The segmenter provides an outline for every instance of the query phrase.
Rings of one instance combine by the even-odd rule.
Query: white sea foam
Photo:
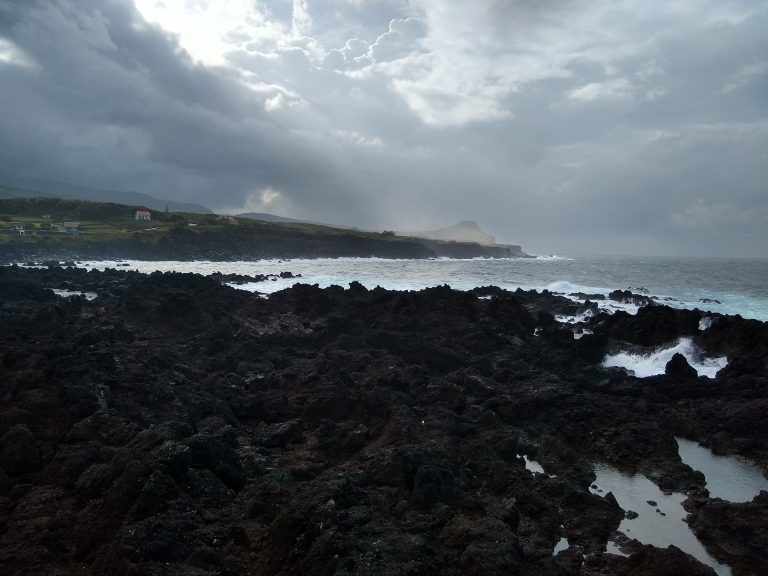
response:
[[[700,331],[702,331],[706,330],[712,326],[714,324],[715,318],[714,318],[710,316],[706,316],[700,319],[698,327]]]
[[[560,280],[549,283],[545,288],[551,292],[561,293],[567,295],[573,293],[578,293],[578,292],[590,294],[598,294],[607,295],[610,291],[603,287],[598,287],[575,284],[569,281],[561,280]]]
[[[573,258],[555,255],[537,255],[534,260],[545,261],[572,261]]]
[[[575,302],[582,303],[582,299],[573,295],[577,293],[601,295],[606,298],[602,300],[598,299],[592,300],[597,303],[600,311],[612,314],[617,311],[622,311],[635,315],[640,307],[634,303],[611,300],[606,297],[613,291],[605,287],[575,284],[568,281],[561,280],[550,283],[546,286],[547,290],[554,293],[561,294],[567,298]]]
[[[575,340],[579,340],[584,336],[593,334],[593,331],[592,331],[588,329],[585,329],[580,332],[574,332],[573,336]]]
[[[555,320],[561,323],[570,324],[576,324],[585,322],[594,316],[592,310],[587,310],[581,314],[573,315],[556,315]]]
[[[609,300],[599,301],[599,309],[604,312],[613,313],[618,311],[622,311],[632,315],[636,314],[641,306],[632,303]]]
[[[97,294],[93,292],[74,291],[66,289],[51,289],[57,296],[61,297],[84,296],[88,301],[93,300],[97,298]]]
[[[728,364],[726,357],[716,358],[707,358],[703,357],[690,338],[682,338],[669,347],[661,348],[646,354],[639,354],[628,352],[622,352],[607,356],[601,365],[605,367],[620,367],[631,371],[638,377],[646,377],[664,374],[666,365],[671,359],[674,354],[679,353],[683,355],[691,366],[697,370],[698,374],[714,378],[717,372]]]

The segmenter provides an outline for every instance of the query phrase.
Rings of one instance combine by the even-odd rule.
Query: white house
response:
[[[80,222],[63,222],[62,224],[58,225],[57,230],[61,233],[68,233],[74,235],[79,235],[79,231]]]

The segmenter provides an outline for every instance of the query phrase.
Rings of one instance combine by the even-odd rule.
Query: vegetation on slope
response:
[[[55,198],[0,198],[0,259],[7,261],[46,258],[81,259],[98,258],[246,260],[268,258],[333,257],[347,256],[354,257],[426,258],[438,256],[472,257],[477,256],[502,257],[516,255],[506,247],[489,247],[466,243],[438,242],[383,233],[364,232],[305,223],[259,221],[206,214],[152,211],[150,221],[135,220],[136,212],[145,207]],[[61,232],[61,226],[66,222],[79,222],[77,232]]]

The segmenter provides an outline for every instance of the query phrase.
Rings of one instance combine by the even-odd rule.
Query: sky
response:
[[[0,179],[42,178],[99,188],[142,191],[164,199],[201,203],[223,214],[253,211],[372,229],[425,230],[472,218],[500,241],[519,244],[533,254],[585,253],[767,257],[768,241],[768,2],[755,0],[673,0],[662,3],[633,0],[55,0],[0,0]]]

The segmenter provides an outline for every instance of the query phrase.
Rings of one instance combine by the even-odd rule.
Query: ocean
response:
[[[301,279],[279,279],[236,287],[269,294],[300,282],[326,287],[335,284],[345,287],[355,280],[369,288],[380,287],[396,290],[415,290],[445,284],[460,290],[492,285],[511,290],[519,288],[551,291],[566,294],[577,292],[606,295],[616,289],[627,289],[650,296],[672,307],[697,309],[768,321],[768,259],[589,256],[551,256],[532,259],[400,260],[373,258],[306,259],[221,262],[201,261],[124,261],[125,269],[143,272],[173,271],[209,274],[216,272],[250,275],[275,274],[286,271],[301,275]],[[118,266],[114,261],[82,262],[83,267],[100,269]],[[632,310],[632,306],[605,302],[604,307]]]

